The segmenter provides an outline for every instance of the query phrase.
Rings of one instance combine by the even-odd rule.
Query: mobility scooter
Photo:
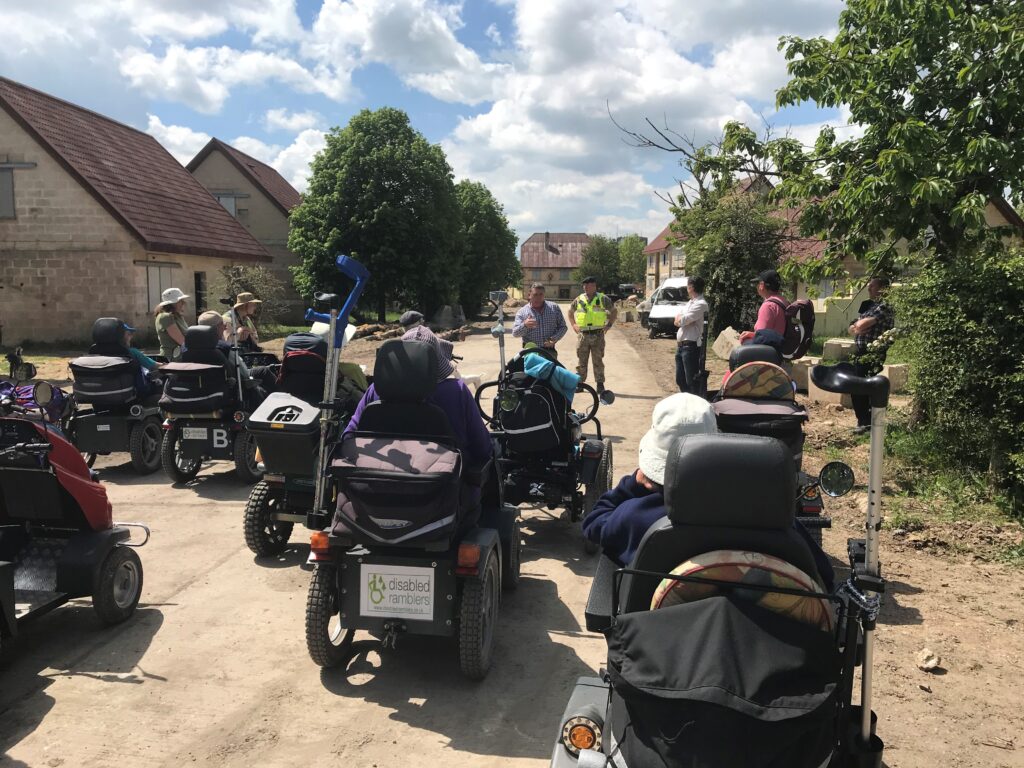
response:
[[[159,403],[165,417],[161,451],[161,462],[168,477],[175,483],[187,482],[195,477],[205,460],[230,460],[234,462],[237,476],[245,483],[255,483],[261,476],[256,459],[256,440],[244,427],[249,410],[241,377],[217,346],[218,336],[217,329],[205,326],[191,326],[185,332],[185,348],[180,361],[168,364],[162,369],[168,376]]]
[[[301,523],[314,530],[323,530],[334,511],[324,509],[321,503],[326,494],[317,494],[318,470],[322,468],[319,457],[329,452],[358,403],[363,392],[347,382],[339,382],[338,364],[340,352],[352,329],[347,326],[348,315],[365,288],[369,274],[356,260],[339,255],[336,267],[356,283],[343,305],[336,295],[319,293],[315,297],[320,308],[328,310],[328,315],[310,310],[308,319],[327,323],[330,344],[317,334],[297,333],[286,338],[277,391],[270,395],[249,418],[246,426],[255,438],[265,470],[263,478],[254,486],[245,509],[244,533],[247,546],[255,555],[263,557],[280,554],[286,547],[295,523]]]
[[[589,385],[579,383],[575,374],[565,370],[547,349],[526,348],[506,363],[504,346],[505,324],[501,308],[508,295],[504,292],[491,292],[491,298],[499,307],[498,321],[490,332],[498,339],[501,365],[498,381],[482,383],[475,394],[480,415],[490,427],[498,447],[496,460],[503,487],[504,501],[514,505],[529,503],[546,505],[548,509],[564,508],[573,523],[582,520],[603,493],[613,486],[613,449],[611,440],[602,436],[600,422],[596,417],[600,405],[611,405],[615,395],[607,389],[600,395]],[[572,401],[578,386],[592,401],[585,412],[574,411]],[[490,410],[481,405],[483,392],[496,387]],[[595,425],[596,435],[583,434],[583,426],[589,422]],[[596,545],[584,538],[584,547],[588,553],[596,552]]]
[[[792,768],[880,768],[883,748],[872,709],[873,634],[885,584],[879,570],[883,444],[889,384],[885,377],[857,377],[851,365],[812,368],[814,384],[828,391],[867,395],[873,405],[866,538],[847,542],[851,576],[830,589],[817,557],[793,525],[793,499],[796,489],[791,452],[777,439],[742,435],[696,435],[677,440],[670,450],[664,493],[667,516],[647,530],[633,561],[623,568],[605,556],[599,562],[586,609],[587,629],[604,633],[608,647],[608,668],[598,677],[579,678],[560,724],[551,759],[552,768],[646,768],[736,766]],[[823,467],[820,483],[837,496],[853,487],[852,470],[838,461]],[[854,676],[860,667],[860,705],[854,704]]]
[[[374,387],[380,399],[365,407],[357,430],[344,436],[334,449],[328,470],[334,483],[335,515],[327,528],[312,535],[310,559],[314,564],[306,612],[306,644],[315,663],[328,668],[346,659],[355,630],[367,630],[393,647],[400,633],[457,637],[460,668],[469,679],[483,679],[491,666],[501,589],[514,587],[519,578],[519,541],[513,538],[519,510],[501,503],[501,489],[491,461],[482,467],[467,467],[446,412],[428,400],[439,384],[437,350],[420,342],[390,340],[379,348],[374,370]]]
[[[69,365],[73,379],[73,393],[75,405],[67,424],[67,436],[87,458],[90,467],[96,455],[105,455],[116,452],[129,452],[133,469],[140,474],[150,474],[161,467],[160,448],[163,434],[158,403],[159,390],[147,395],[146,389],[149,385],[138,363],[123,345],[124,325],[118,318],[98,318],[92,329],[93,343],[87,355],[73,359]]]
[[[40,410],[24,407],[8,396],[0,398],[0,644],[18,634],[19,626],[73,599],[89,596],[101,622],[114,625],[130,617],[138,604],[143,582],[142,564],[134,549],[147,543],[150,529],[139,523],[114,523],[104,486],[95,479],[77,449],[43,418]],[[34,386],[33,401],[43,407],[50,401],[50,385],[42,381]],[[141,541],[132,541],[132,527],[145,534]]]

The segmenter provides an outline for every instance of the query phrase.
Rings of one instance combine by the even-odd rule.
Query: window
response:
[[[655,264],[655,257],[653,254],[649,254],[647,260],[648,266],[649,268],[653,268]]]
[[[236,216],[236,196],[232,194],[226,194],[224,195],[216,195],[218,201],[232,216]]]
[[[532,279],[535,281],[539,281],[541,278],[541,269],[532,269]]]
[[[162,292],[168,288],[175,287],[174,280],[175,266],[166,265],[147,265],[148,305],[149,310],[153,311],[160,302]]]
[[[560,269],[560,280],[565,281],[570,280],[570,269]]]
[[[14,189],[13,169],[9,168],[0,168],[0,219],[10,219],[15,218]]]
[[[663,251],[661,257],[661,263],[663,266],[668,264],[668,256],[667,251]]]
[[[205,272],[194,272],[194,299],[197,316],[207,309],[207,284]]]
[[[570,293],[570,289],[567,287],[559,287],[559,299],[567,299],[571,298]]]

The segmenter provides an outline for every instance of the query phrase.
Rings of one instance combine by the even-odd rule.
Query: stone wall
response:
[[[293,278],[290,267],[299,263],[299,258],[288,249],[289,222],[287,216],[218,149],[209,154],[193,173],[194,177],[212,193],[240,193],[248,196],[236,199],[236,218],[270,253],[273,262],[264,265],[284,284],[286,291],[286,300],[290,308],[289,316],[282,320],[300,322],[305,310],[305,303],[294,289]]]
[[[147,252],[141,243],[5,112],[0,109],[0,156],[6,155],[8,162],[36,163],[35,167],[15,170],[15,219],[0,220],[0,340],[6,348],[25,341],[46,342],[89,339],[93,321],[100,316],[119,316],[139,328],[143,336],[153,335],[152,309],[149,305],[147,264],[158,263],[170,266],[173,280],[186,294],[194,294],[196,272],[206,272],[208,282],[219,267],[232,262],[222,259]],[[195,321],[195,304],[190,302],[188,320]]]

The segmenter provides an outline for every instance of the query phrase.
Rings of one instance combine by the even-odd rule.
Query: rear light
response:
[[[481,556],[481,548],[478,544],[465,543],[461,543],[458,548],[455,574],[462,576],[474,576],[478,575]]]
[[[312,552],[319,555],[323,555],[329,553],[329,537],[327,533],[322,531],[318,531],[313,533],[310,538],[310,547]]]
[[[170,419],[166,419],[162,424],[162,428],[165,430],[170,430],[173,426],[173,425]]]
[[[581,750],[587,749],[601,751],[601,728],[596,722],[589,718],[580,716],[572,718],[563,725],[562,732],[562,742],[569,753],[577,757]]]

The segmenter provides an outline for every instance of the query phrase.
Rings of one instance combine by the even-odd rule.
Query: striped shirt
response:
[[[540,309],[535,309],[529,304],[519,309],[516,314],[512,331],[513,337],[522,338],[524,342],[532,342],[542,347],[545,341],[557,342],[567,333],[567,325],[561,309],[552,302],[546,300]],[[538,321],[538,325],[533,328],[525,327],[525,321],[532,316]]]

